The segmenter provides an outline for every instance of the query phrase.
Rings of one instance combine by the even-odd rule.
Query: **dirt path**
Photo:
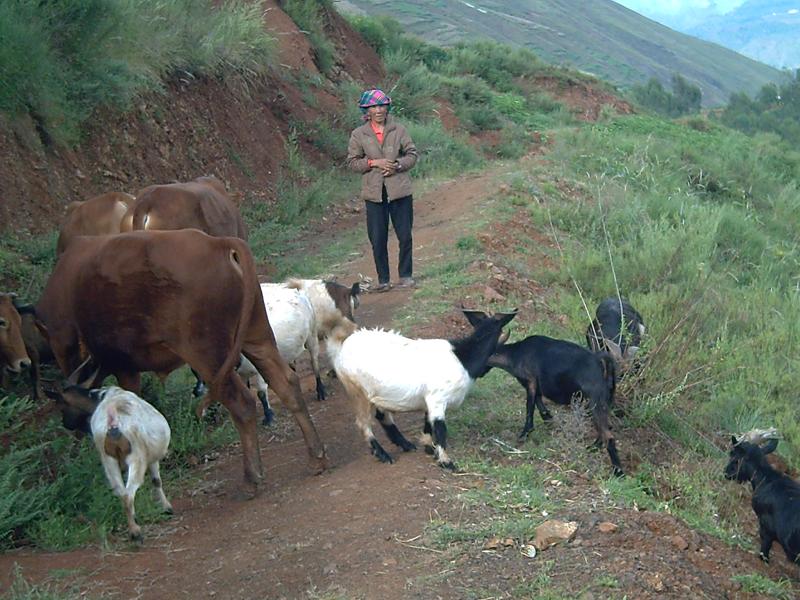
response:
[[[109,593],[121,598],[296,598],[336,589],[347,597],[380,598],[429,598],[447,592],[448,584],[438,584],[436,594],[418,584],[435,564],[435,554],[414,548],[413,542],[443,499],[442,489],[448,485],[446,475],[422,452],[401,455],[393,466],[381,465],[374,460],[354,426],[352,413],[339,385],[332,382],[329,401],[310,404],[313,419],[328,448],[333,468],[321,476],[312,476],[305,462],[305,446],[288,413],[279,410],[279,430],[265,430],[260,438],[267,478],[261,494],[256,499],[243,502],[232,499],[241,478],[241,455],[235,448],[207,467],[203,485],[184,496],[172,498],[176,516],[165,524],[145,527],[146,542],[141,549],[106,551],[95,548],[65,553],[13,552],[0,557],[0,584],[8,585],[14,564],[20,564],[28,581],[43,581],[55,569],[77,570],[87,594]],[[464,177],[417,196],[415,210],[415,261],[418,266],[436,258],[444,248],[460,237],[471,210],[497,188],[492,173]],[[394,290],[388,293],[365,295],[356,318],[368,326],[389,325],[395,310],[409,300],[411,292]],[[361,256],[347,265],[339,275],[343,282],[355,281],[359,273],[375,274],[366,242]],[[420,430],[421,415],[400,416],[399,426],[411,434]],[[337,227],[362,227],[363,215],[354,215]],[[391,261],[396,262],[396,242],[390,246]],[[305,378],[304,389],[309,392],[313,382]]]

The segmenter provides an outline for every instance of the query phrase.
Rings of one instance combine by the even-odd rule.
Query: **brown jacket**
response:
[[[378,202],[382,202],[382,186],[385,184],[389,201],[412,195],[411,179],[408,172],[417,162],[418,155],[416,147],[404,127],[395,121],[393,117],[388,116],[384,131],[383,145],[379,144],[369,122],[357,128],[352,132],[348,147],[347,165],[353,171],[362,174],[361,199]],[[384,177],[380,169],[369,167],[367,160],[385,158],[401,163],[399,170],[392,176]]]

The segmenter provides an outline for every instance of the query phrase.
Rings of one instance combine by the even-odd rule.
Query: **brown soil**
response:
[[[635,598],[756,598],[730,579],[738,573],[760,573],[776,578],[794,573],[776,547],[772,566],[764,567],[754,554],[731,548],[717,539],[694,531],[672,515],[616,507],[605,500],[591,474],[545,464],[561,482],[549,492],[567,507],[554,517],[578,522],[578,533],[572,541],[541,552],[534,560],[521,555],[519,546],[526,540],[511,539],[507,546],[484,540],[459,546],[456,552],[427,547],[421,539],[431,518],[478,523],[491,521],[493,510],[454,502],[460,491],[485,486],[483,478],[471,473],[452,474],[441,471],[422,451],[403,455],[391,448],[397,459],[393,466],[377,463],[353,424],[353,416],[338,382],[332,380],[327,402],[310,404],[315,423],[327,445],[333,469],[314,477],[306,464],[304,443],[288,414],[279,408],[277,426],[260,434],[267,475],[260,496],[246,502],[234,499],[241,479],[241,454],[236,446],[222,451],[218,459],[202,467],[202,483],[180,496],[171,494],[176,515],[166,523],[145,526],[146,543],[138,549],[121,541],[111,550],[96,548],[60,553],[16,551],[0,556],[0,585],[8,585],[15,564],[30,582],[53,581],[51,574],[62,570],[55,586],[76,583],[90,598],[104,593],[123,598],[272,598],[333,597],[378,599],[401,598],[466,598],[480,590],[484,598],[525,597],[524,589],[534,578],[547,575],[556,587],[580,593],[607,576],[609,596]],[[506,188],[490,172],[444,183],[416,200],[415,256],[418,266],[435,260],[462,235],[471,211],[490,196],[503,197]],[[389,324],[396,310],[413,300],[413,292],[396,290],[383,294],[366,294],[357,316],[362,324],[376,326]],[[466,327],[455,306],[446,318],[412,332],[426,336],[456,336]],[[534,233],[518,217],[487,232],[487,240],[509,239]],[[341,280],[349,282],[374,270],[365,244],[359,257],[342,267]],[[420,430],[421,415],[400,415],[398,426],[409,433]],[[334,229],[361,227],[361,216],[350,212]],[[525,289],[540,302],[544,291],[532,281]],[[307,397],[311,397],[313,378],[306,373],[303,382]],[[487,285],[497,283],[487,257]],[[628,445],[648,446],[648,439],[628,440]],[[498,464],[509,459],[490,449]],[[742,493],[743,515],[747,515],[746,493]],[[499,246],[488,246],[490,254],[503,252]],[[539,244],[548,244],[547,237],[537,232]],[[457,456],[459,440],[453,439],[453,454]],[[601,468],[605,457],[597,457],[595,468]],[[543,515],[530,514],[532,520],[543,521]],[[597,598],[588,591],[581,598]],[[632,455],[623,451],[624,462]]]

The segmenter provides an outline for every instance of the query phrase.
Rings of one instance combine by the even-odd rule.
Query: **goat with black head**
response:
[[[588,327],[586,333],[587,346],[594,352],[609,352],[619,367],[624,370],[631,367],[641,344],[641,339],[645,332],[644,320],[637,310],[625,299],[614,297],[603,300],[596,309],[596,317]]]
[[[767,461],[767,456],[775,450],[778,444],[778,439],[767,439],[761,434],[752,435],[746,434],[739,438],[732,436],[731,441],[730,459],[725,469],[725,478],[743,483],[750,481],[753,490],[752,507],[758,519],[761,545],[760,554],[763,561],[768,563],[770,550],[773,541],[778,541],[790,561],[796,563],[800,554],[800,484],[789,477],[775,470]]]

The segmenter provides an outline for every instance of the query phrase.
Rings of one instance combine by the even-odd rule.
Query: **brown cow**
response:
[[[138,393],[140,386],[140,372],[151,371],[163,377],[187,362],[210,384],[210,397],[226,406],[240,434],[244,458],[244,480],[255,492],[262,473],[256,430],[256,408],[249,391],[234,370],[242,353],[253,363],[292,412],[305,437],[313,467],[320,471],[325,468],[325,453],[300,392],[299,379],[279,355],[261,295],[252,256],[245,242],[235,238],[215,238],[196,230],[136,232],[76,239],[60,258],[35,309],[48,338],[56,360],[64,374],[71,374],[80,364],[81,347],[85,348],[102,369],[94,383],[100,383],[106,374],[114,374],[122,387]]]
[[[216,237],[237,237],[246,241],[247,232],[239,210],[229,197],[222,182],[213,177],[201,177],[190,182],[150,186],[140,191],[123,219],[122,231],[151,230],[174,230],[190,228],[198,229]]]
[[[2,385],[6,388],[6,372],[19,373],[23,367],[30,368],[31,361],[26,351],[22,335],[22,326],[21,317],[14,302],[15,294],[0,293],[0,371],[2,371]]]
[[[122,219],[135,199],[132,195],[121,192],[111,192],[83,201],[73,201],[66,207],[66,216],[61,228],[57,244],[57,256],[61,255],[69,243],[77,236],[88,235],[92,236],[119,233]]]

